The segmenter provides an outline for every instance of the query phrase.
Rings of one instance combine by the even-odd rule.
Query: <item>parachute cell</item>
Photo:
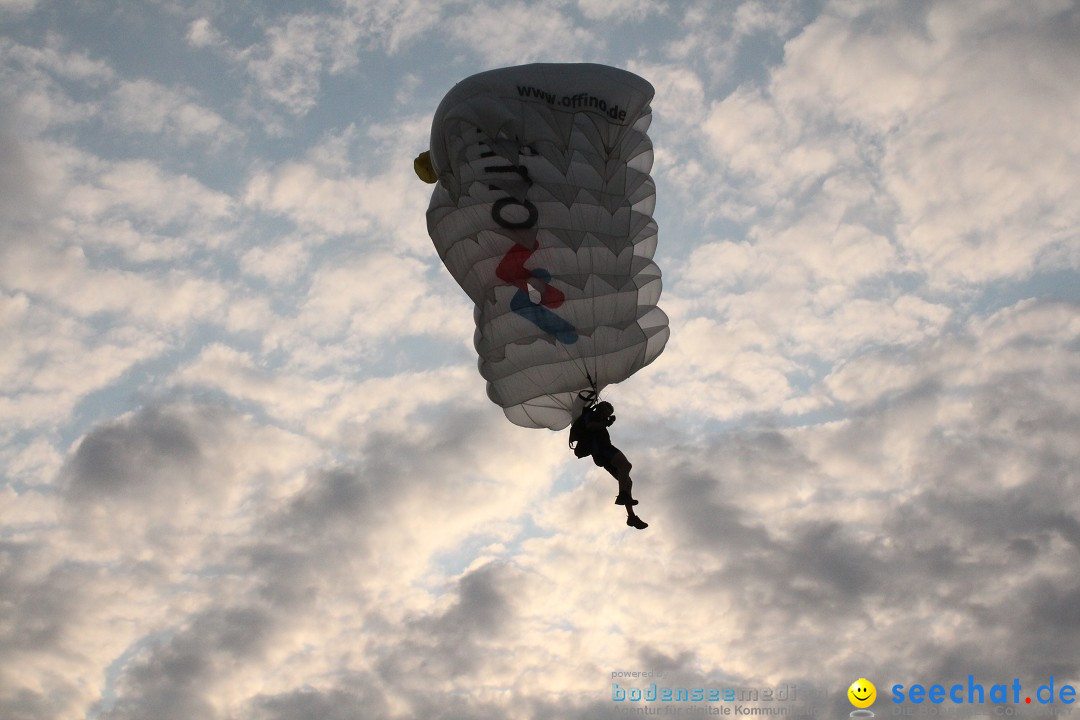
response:
[[[518,426],[560,429],[570,424],[578,391],[622,381],[661,354],[669,334],[667,317],[656,305],[661,293],[661,274],[653,259],[658,229],[652,217],[656,192],[650,173],[654,153],[647,132],[651,119],[652,85],[627,71],[593,64],[536,64],[488,71],[463,80],[448,93],[436,111],[431,133],[430,164],[438,178],[427,214],[428,231],[446,267],[475,304],[475,345],[490,397]]]

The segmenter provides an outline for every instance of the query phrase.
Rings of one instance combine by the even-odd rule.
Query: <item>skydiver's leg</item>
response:
[[[644,529],[649,526],[635,514],[633,507],[638,502],[631,497],[632,482],[630,476],[632,465],[622,452],[612,446],[604,448],[595,448],[593,458],[597,465],[601,466],[619,482],[619,494],[616,500],[616,504],[624,505],[627,512],[626,524],[637,529]]]
[[[638,503],[632,497],[632,481],[619,469],[609,462],[603,467],[618,481],[618,495],[616,499],[616,504],[625,505],[629,506]]]
[[[628,499],[632,499],[632,481],[630,477],[630,473],[632,465],[622,452],[613,447],[606,468],[615,478],[618,482],[619,486],[619,495]],[[628,507],[632,503],[627,503]]]
[[[627,512],[627,525],[638,529],[644,529],[649,526],[636,515],[633,506],[638,504],[638,501],[632,498],[632,481],[630,477],[630,472],[632,465],[622,452],[612,447],[604,467],[619,482],[619,494],[616,500],[616,504],[624,505]]]
[[[622,452],[612,447],[612,452],[607,467],[608,471],[619,481],[619,489],[620,499],[625,498],[624,506],[627,512],[626,524],[637,529],[646,529],[649,525],[636,515],[633,507],[638,502],[631,497],[632,482],[630,476],[632,465]]]

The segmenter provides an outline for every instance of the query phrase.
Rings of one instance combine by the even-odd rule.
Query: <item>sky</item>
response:
[[[986,1],[341,0],[337,2],[0,0],[0,719],[279,720],[290,718],[604,719],[656,710],[686,717],[737,703],[619,701],[650,686],[796,690],[799,699],[745,704],[838,719],[852,710],[845,689],[859,677],[877,684],[876,715],[895,714],[890,688],[920,684],[1080,684],[1080,49],[1080,3],[1068,0]],[[491,68],[533,62],[603,62],[651,81],[660,265],[672,335],[663,356],[605,394],[619,415],[611,436],[631,460],[644,532],[625,527],[611,477],[567,451],[565,434],[514,427],[486,397],[472,345],[472,304],[442,266],[425,229],[430,188],[412,174],[439,100],[460,79]],[[1051,708],[1018,700],[1007,712],[1039,718]]]

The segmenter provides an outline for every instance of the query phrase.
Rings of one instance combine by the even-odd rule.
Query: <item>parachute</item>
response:
[[[668,318],[656,305],[661,293],[661,272],[652,259],[656,248],[655,186],[650,176],[654,153],[647,132],[651,119],[652,85],[631,72],[596,64],[533,64],[487,71],[460,81],[443,99],[434,116],[429,150],[413,163],[419,177],[436,183],[427,213],[428,231],[445,266],[475,304],[475,345],[489,396],[517,426],[558,430],[566,427],[580,410],[579,392],[621,382],[660,355],[669,337]]]

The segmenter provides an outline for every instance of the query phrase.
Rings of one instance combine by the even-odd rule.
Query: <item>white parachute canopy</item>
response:
[[[490,398],[519,426],[558,430],[571,424],[577,392],[622,381],[661,354],[669,335],[668,318],[656,305],[661,293],[661,272],[652,259],[656,247],[655,186],[649,174],[653,163],[652,144],[646,133],[651,121],[652,85],[630,72],[596,64],[534,64],[482,72],[457,84],[442,101],[433,119],[428,174],[437,181],[427,214],[428,231],[446,267],[476,305],[474,341]]]

